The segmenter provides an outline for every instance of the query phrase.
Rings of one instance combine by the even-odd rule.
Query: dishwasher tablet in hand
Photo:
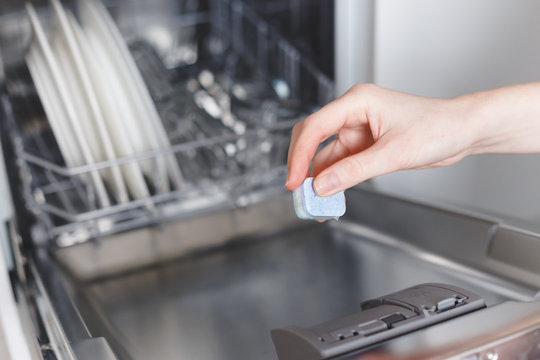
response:
[[[324,197],[318,196],[313,189],[313,178],[312,177],[304,179],[304,181],[293,193],[294,206],[297,216],[302,219],[323,220],[336,219],[343,215],[344,215],[346,209],[344,192],[340,192],[330,196]]]

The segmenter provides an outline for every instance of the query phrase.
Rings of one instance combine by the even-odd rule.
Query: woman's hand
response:
[[[386,89],[370,84],[357,84],[352,89],[293,127],[288,160],[289,173],[285,187],[295,190],[309,174],[308,170],[311,163],[311,175],[315,176],[314,189],[321,196],[327,196],[346,189],[370,178],[403,169],[428,168],[453,164],[468,155],[485,152],[523,152],[540,151],[540,84],[526,84],[467,95],[450,99],[443,99],[420,97]],[[315,154],[318,145],[333,135],[338,136]]]

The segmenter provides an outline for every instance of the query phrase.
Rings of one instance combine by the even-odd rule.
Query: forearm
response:
[[[540,153],[540,82],[505,87],[466,95],[450,100],[457,103],[466,104],[458,106],[463,109],[468,109],[469,114],[463,115],[468,117],[468,121],[475,136],[475,140],[470,150],[470,154],[491,153]]]

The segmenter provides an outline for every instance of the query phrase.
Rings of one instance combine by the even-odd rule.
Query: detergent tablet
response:
[[[297,189],[293,191],[294,208],[298,217],[302,219],[323,220],[336,219],[343,215],[344,215],[346,209],[344,192],[340,192],[330,196],[324,197],[318,196],[313,189],[313,178],[311,177],[305,179],[303,183]]]

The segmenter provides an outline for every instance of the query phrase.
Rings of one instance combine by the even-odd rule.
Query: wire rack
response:
[[[245,206],[282,191],[290,129],[314,107],[328,102],[333,96],[333,83],[250,7],[241,1],[212,0],[205,12],[195,5],[177,17],[177,23],[170,21],[168,30],[175,39],[169,47],[157,46],[139,20],[135,31],[125,29],[130,27],[129,19],[117,19],[128,42],[133,56],[151,93],[172,146],[89,165],[67,168],[63,161],[26,68],[21,65],[6,71],[7,92],[2,95],[2,105],[7,118],[20,173],[22,191],[26,207],[35,215],[43,238],[53,242],[54,246],[65,247],[115,233],[195,214],[226,205]],[[150,197],[121,203],[115,202],[109,207],[99,207],[90,177],[93,171],[104,172],[112,167],[133,163],[156,163],[159,159],[173,154],[186,178],[186,185],[164,193],[152,187],[153,179],[146,178],[150,191]],[[207,105],[216,103],[229,109],[228,116],[214,117]]]

